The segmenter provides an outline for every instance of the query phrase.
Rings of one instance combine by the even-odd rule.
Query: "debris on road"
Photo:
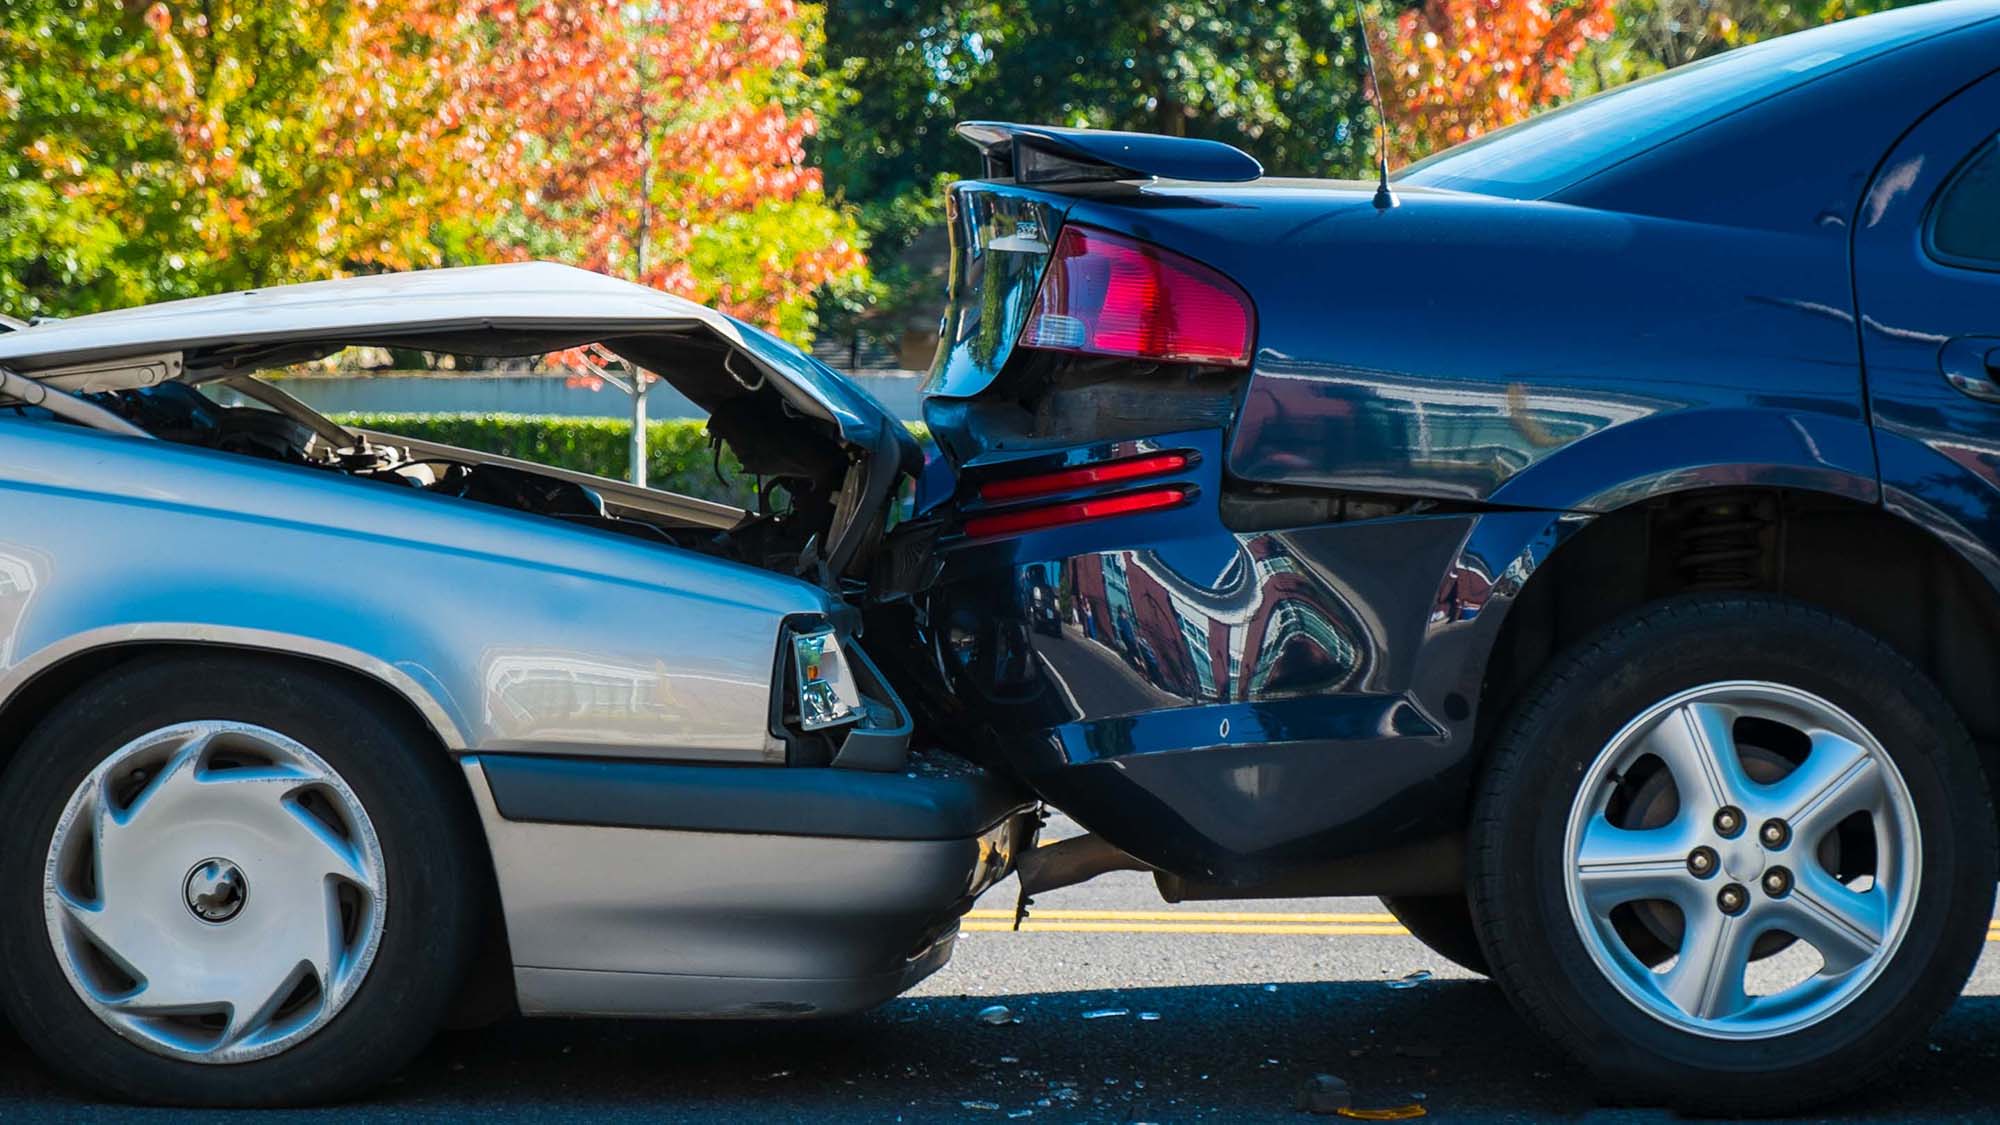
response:
[[[1006,1005],[997,1004],[984,1007],[978,1012],[977,1017],[982,1023],[993,1026],[1001,1026],[1011,1024],[1018,1024],[1020,1021]]]
[[[1316,1114],[1329,1115],[1351,1105],[1351,1091],[1344,1080],[1332,1074],[1316,1074],[1307,1079],[1298,1090],[1295,1103],[1298,1111]]]
[[[1123,1017],[1130,1014],[1130,1010],[1125,1008],[1107,1008],[1091,1010],[1083,1013],[1081,1019],[1092,1020],[1107,1018]]]
[[[1402,977],[1386,982],[1386,987],[1397,990],[1411,989],[1432,978],[1432,971],[1425,969],[1419,969]]]

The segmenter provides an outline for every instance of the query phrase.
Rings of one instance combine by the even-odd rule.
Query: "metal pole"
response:
[[[631,373],[632,427],[630,442],[630,453],[631,463],[629,479],[636,486],[647,487],[647,421],[645,373],[634,366]]]
[[[652,15],[649,11],[640,16],[637,68],[637,120],[642,147],[641,183],[634,250],[636,282],[648,285],[646,276],[651,217],[651,194],[654,184],[654,151],[652,129],[647,101],[650,81],[648,65]],[[646,377],[642,369],[628,363],[631,371],[632,427],[630,438],[630,482],[644,488],[647,484]]]

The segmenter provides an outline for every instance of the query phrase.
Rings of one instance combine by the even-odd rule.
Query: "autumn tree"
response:
[[[828,14],[826,68],[842,94],[817,153],[835,194],[860,205],[886,291],[867,328],[874,332],[935,323],[943,292],[937,254],[944,182],[978,170],[976,151],[951,134],[956,121],[979,118],[1158,132],[1220,140],[1244,148],[1279,175],[1324,175],[1357,173],[1367,162],[1372,121],[1360,96],[1359,47],[1350,0],[873,0],[831,5]]]
[[[1738,46],[1819,25],[1911,3],[1916,0],[1618,0],[1612,34],[1583,51],[1571,69],[1579,93],[1591,93]]]
[[[1613,24],[1613,0],[1426,0],[1397,14],[1381,50],[1383,99],[1390,125],[1392,155],[1398,160],[1410,160],[1516,122],[1572,93],[1570,65],[1589,43],[1609,37]]]
[[[441,100],[436,73],[423,65],[450,29],[393,0],[356,4],[287,0],[140,5],[101,0],[9,0],[0,31],[0,304],[19,312],[68,312],[355,270],[437,263],[437,203],[478,182],[453,155],[464,131],[434,113]]]
[[[781,0],[662,0],[648,5],[527,3],[516,0],[476,0],[470,6],[479,48],[460,61],[466,115],[483,115],[500,130],[492,175],[520,188],[521,209],[492,232],[513,253],[553,254],[703,301],[797,339],[810,337],[816,288],[852,284],[864,271],[860,235],[851,217],[825,201],[819,170],[807,166],[805,144],[818,126],[805,64],[818,36],[817,9]]]
[[[545,254],[620,273],[720,306],[797,339],[810,336],[815,290],[852,282],[864,269],[853,220],[827,203],[803,147],[816,122],[804,61],[817,42],[816,9],[776,0],[561,4],[531,0],[214,0],[141,4],[102,0],[6,0],[0,59],[0,306],[17,313],[74,312],[203,292],[372,271]]]

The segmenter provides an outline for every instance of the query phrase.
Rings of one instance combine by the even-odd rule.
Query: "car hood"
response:
[[[752,367],[737,378],[769,378],[791,408],[834,426],[843,442],[867,451],[898,438],[903,428],[872,396],[786,342],[722,313],[657,290],[589,271],[543,261],[366,276],[200,297],[51,321],[0,333],[0,365],[69,391],[122,390],[172,378],[196,382],[314,357],[328,341],[382,343],[444,351],[495,352],[512,330],[544,340],[573,330],[578,344],[612,337],[681,332],[720,341]],[[672,369],[656,372],[711,413],[730,390],[680,381]],[[156,365],[133,362],[140,355],[159,357]]]

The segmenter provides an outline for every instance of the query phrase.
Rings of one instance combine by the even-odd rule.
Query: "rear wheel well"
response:
[[[1553,657],[1615,618],[1646,603],[1678,593],[1705,590],[1762,591],[1790,596],[1837,613],[1879,637],[1921,668],[1941,689],[1981,747],[1990,780],[2000,770],[2000,694],[1993,691],[1993,671],[2000,666],[2000,596],[1963,558],[1935,538],[1880,508],[1834,496],[1793,491],[1724,489],[1683,493],[1635,504],[1598,518],[1554,552],[1534,574],[1510,611],[1487,663],[1480,720],[1481,745]]]
[[[449,749],[416,705],[384,682],[347,666],[280,651],[201,643],[151,642],[98,647],[67,657],[36,674],[0,706],[0,772],[7,767],[30,732],[82,686],[120,666],[140,661],[225,653],[253,655],[262,663],[285,663],[341,680],[372,699],[383,715],[395,717],[429,751],[448,757]],[[505,927],[490,861],[491,852],[482,837],[478,853],[487,856],[485,902],[487,935],[468,973],[464,994],[454,1007],[453,1024],[483,1023],[496,1017],[494,995],[504,995],[512,1008],[513,980]],[[472,823],[479,823],[469,790],[462,782],[448,791],[458,794]]]

